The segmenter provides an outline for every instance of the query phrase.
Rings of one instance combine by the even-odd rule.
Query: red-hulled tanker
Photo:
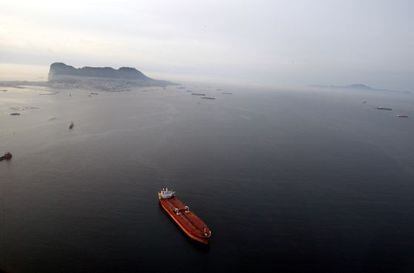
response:
[[[187,236],[194,240],[207,245],[211,236],[211,231],[203,221],[188,208],[184,203],[175,196],[175,192],[169,190],[166,188],[161,190],[158,194],[159,202],[162,207],[173,220],[183,231]]]

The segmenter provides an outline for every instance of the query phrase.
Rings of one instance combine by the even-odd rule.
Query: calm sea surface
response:
[[[11,162],[0,161],[0,268],[10,273],[103,272],[336,272],[414,272],[414,95],[394,93],[327,90],[268,90],[228,87],[218,90],[214,87],[189,85],[184,90],[171,87],[164,89],[150,88],[126,92],[102,92],[88,96],[93,90],[64,90],[55,95],[39,88],[5,88],[7,92],[0,91],[0,153],[11,151],[14,156]],[[202,247],[189,241],[158,206],[157,191],[164,186],[173,188],[181,199],[211,227],[213,236],[209,247]],[[205,100],[186,91],[187,89],[216,96],[217,100]],[[393,107],[393,111],[376,111],[375,106]],[[395,114],[409,114],[409,119],[397,118]],[[71,120],[75,125],[73,130],[67,130]],[[20,112],[21,116],[9,116],[10,112]]]

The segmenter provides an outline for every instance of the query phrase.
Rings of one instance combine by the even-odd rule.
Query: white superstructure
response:
[[[172,198],[175,194],[175,192],[170,190],[167,189],[169,188],[164,188],[158,193],[159,199],[165,199]]]

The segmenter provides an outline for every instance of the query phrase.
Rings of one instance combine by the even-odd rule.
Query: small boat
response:
[[[194,93],[194,92],[190,95],[199,96],[204,96],[207,94],[201,93]]]
[[[408,118],[408,115],[402,115],[398,114],[400,115],[396,115],[396,117],[401,118]]]
[[[217,98],[213,97],[205,96],[201,98],[204,99],[208,99],[213,100]]]
[[[5,160],[11,160],[12,158],[12,154],[10,152],[6,152],[3,156],[0,157],[0,161]]]
[[[14,113],[10,113],[10,115],[14,116],[18,116],[21,114],[17,112],[12,112]]]
[[[233,93],[231,92],[222,92],[222,94],[231,95]]]
[[[188,237],[194,240],[203,244],[208,244],[211,236],[211,231],[203,221],[195,214],[191,211],[188,206],[184,204],[181,200],[176,197],[174,191],[168,190],[168,188],[163,188],[158,194],[159,201],[161,206],[164,210],[170,217],[181,229]]]
[[[392,108],[386,107],[380,107],[382,106],[378,107],[375,109],[380,110],[392,111]]]
[[[69,126],[70,131],[72,128],[73,130],[74,124],[72,121]]]

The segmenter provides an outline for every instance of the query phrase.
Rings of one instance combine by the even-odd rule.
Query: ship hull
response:
[[[192,212],[190,211],[181,210],[186,206],[177,197],[173,197],[168,199],[159,199],[160,204],[163,209],[168,215],[180,228],[189,238],[197,242],[204,244],[208,244],[211,232],[202,220]],[[182,211],[178,214],[174,212],[174,208],[178,208]],[[203,235],[207,229],[208,236]]]

